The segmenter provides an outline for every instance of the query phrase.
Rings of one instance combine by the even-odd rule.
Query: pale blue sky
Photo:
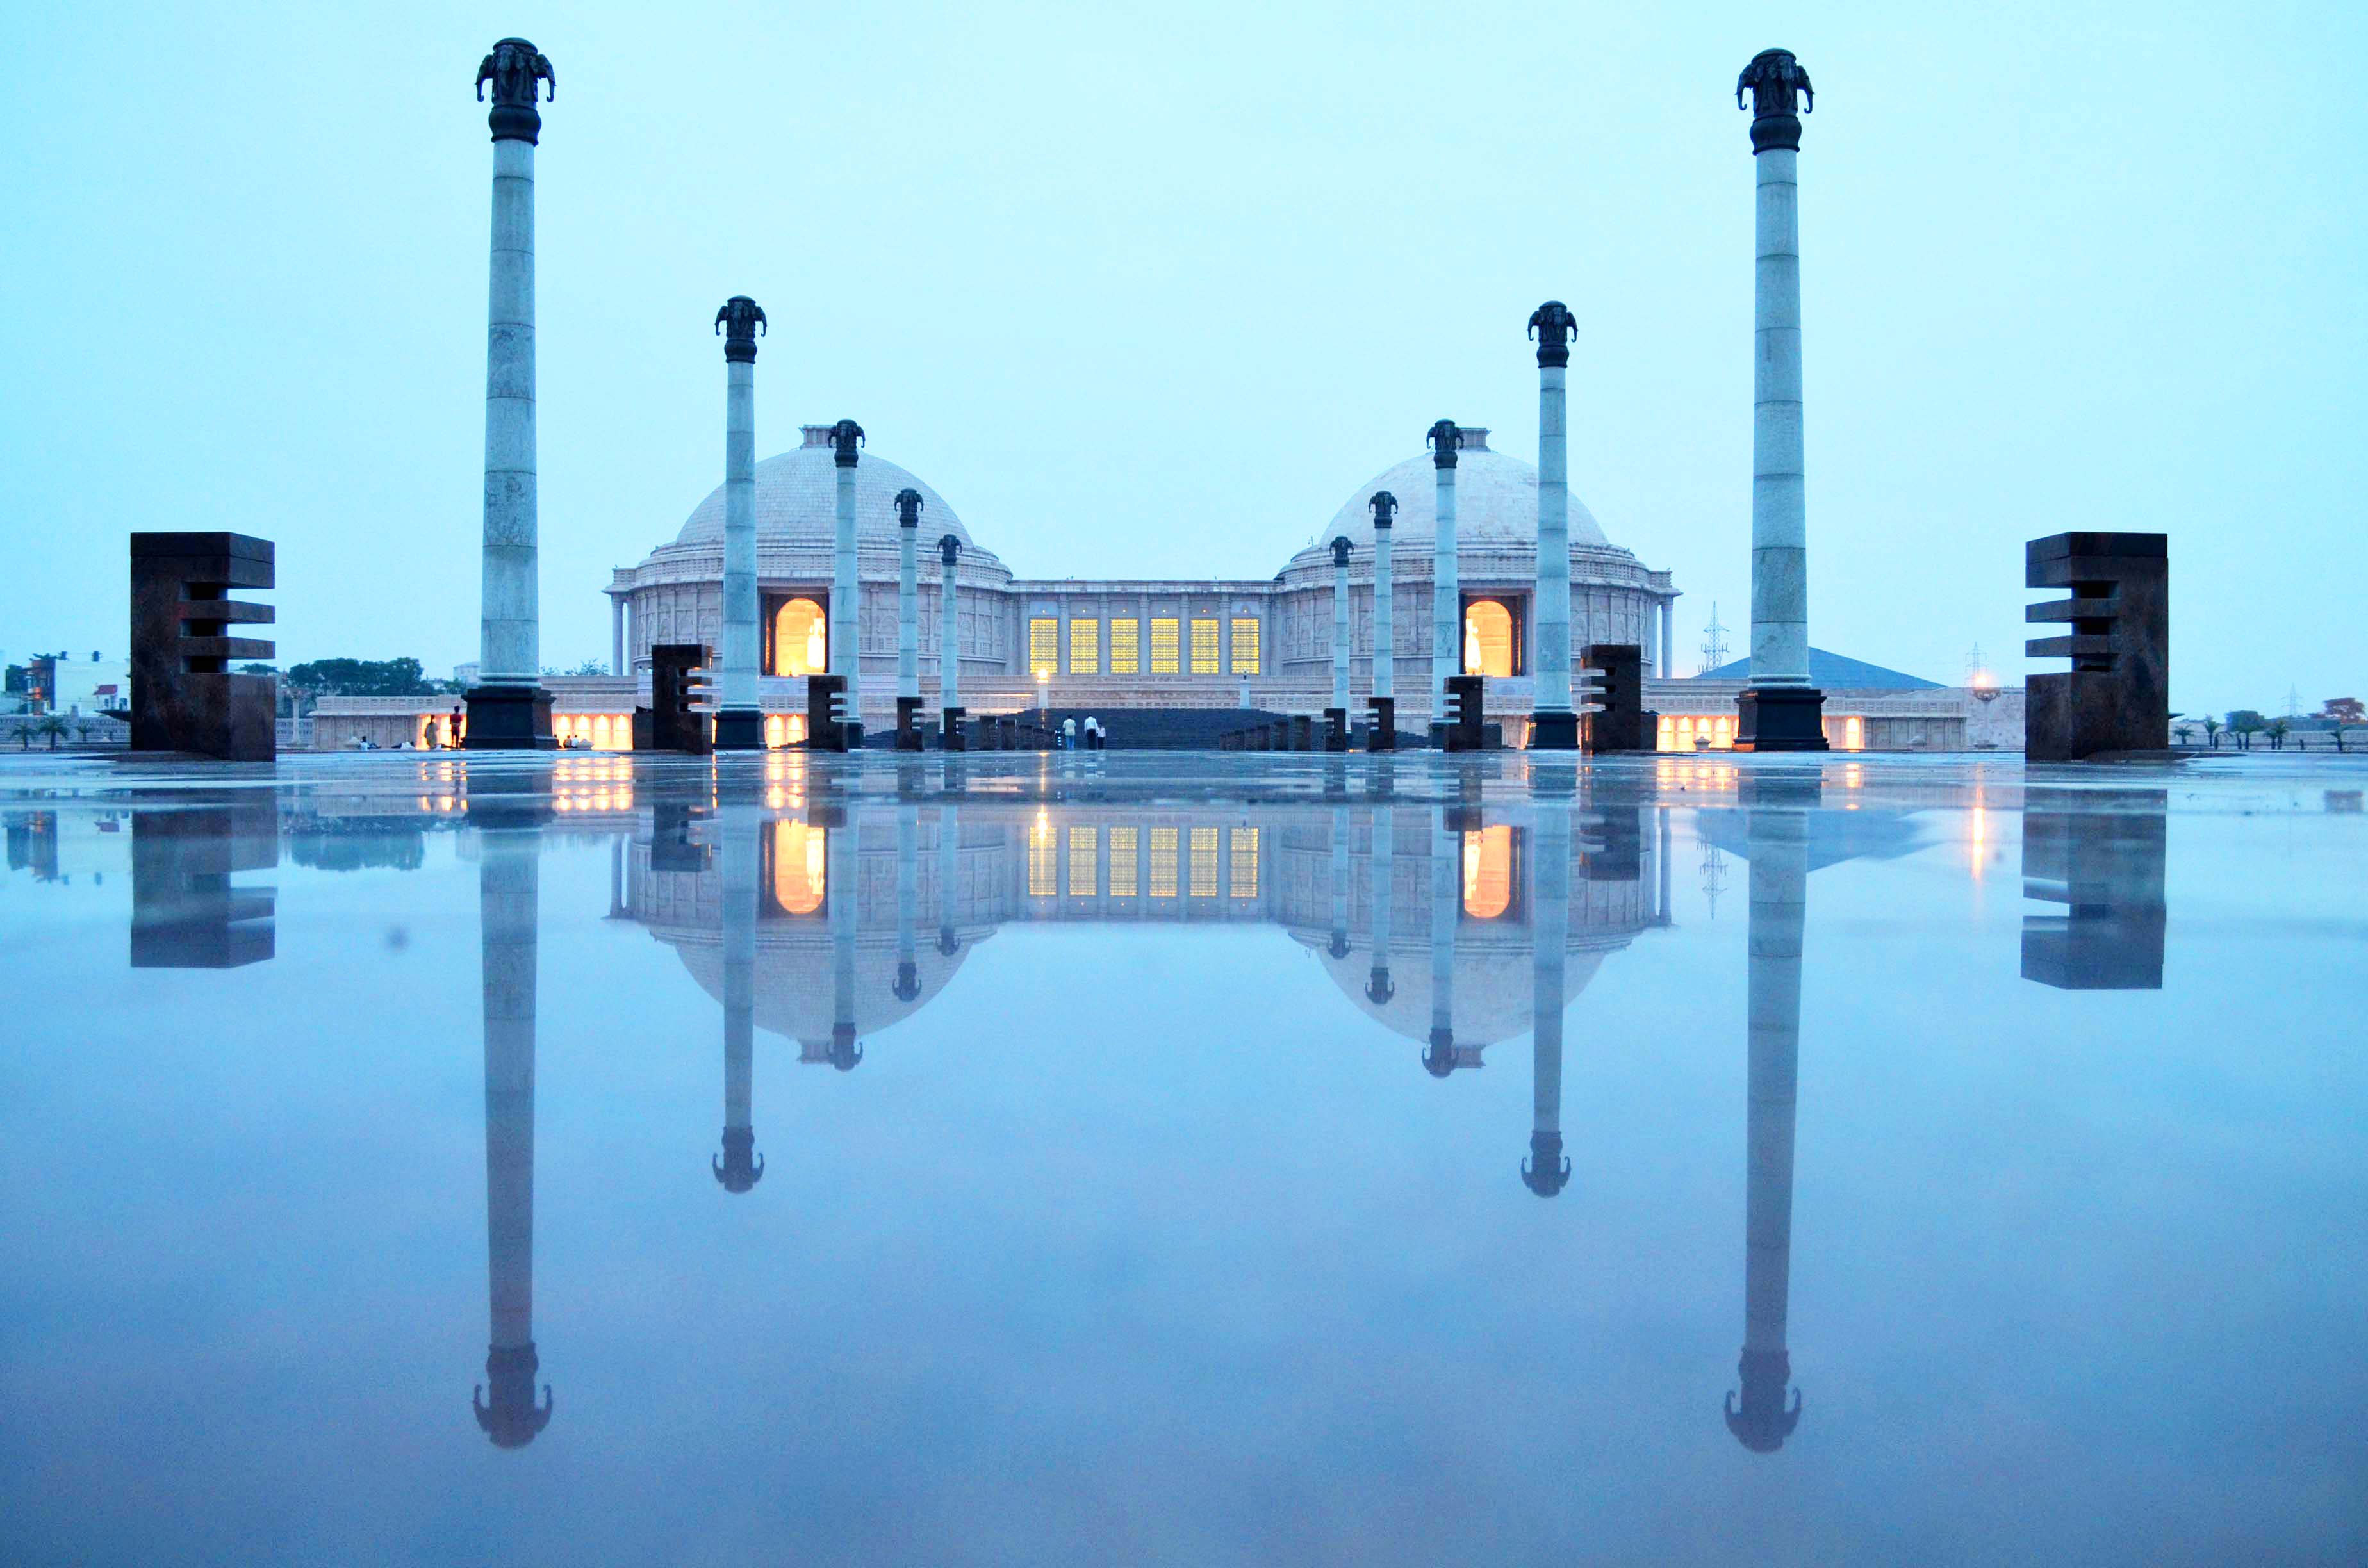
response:
[[[54,6],[6,20],[0,413],[0,649],[121,647],[128,530],[234,528],[279,541],[282,655],[475,655],[488,145],[470,80],[493,38],[529,36],[558,69],[539,164],[543,646],[547,664],[607,654],[607,573],[668,538],[720,476],[723,361],[709,324],[726,294],[752,293],[774,321],[759,366],[759,451],[794,446],[798,422],[852,415],[1022,574],[1267,575],[1440,415],[1492,426],[1500,449],[1534,457],[1535,374],[1522,324],[1543,298],[1568,300],[1582,324],[1572,368],[1573,483],[1615,540],[1677,575],[1683,669],[1713,599],[1730,626],[1748,620],[1751,162],[1731,83],[1757,49],[1793,48],[1821,89],[1802,156],[1813,642],[1952,682],[1977,641],[2011,678],[2021,671],[2021,541],[2066,528],[2166,530],[2172,537],[2174,706],[2191,710],[2368,692],[2359,614],[2368,416],[2358,86],[2368,15],[2360,6]]]

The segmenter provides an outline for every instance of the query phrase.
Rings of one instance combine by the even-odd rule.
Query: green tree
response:
[[[2203,722],[2209,746],[2216,750],[2218,734],[2223,727],[2222,721],[2215,717],[2206,717]]]
[[[2237,736],[2240,749],[2250,750],[2251,736],[2266,729],[2266,721],[2258,710],[2239,710],[2231,711],[2227,716],[2226,726],[2231,733]]]
[[[2174,734],[2182,745],[2192,744],[2196,726],[2187,723],[2182,723],[2175,727]]]
[[[436,694],[436,686],[428,681],[417,658],[407,657],[379,661],[337,658],[303,662],[289,667],[286,679],[290,687],[325,695],[404,697]]]
[[[2289,722],[2283,716],[2267,722],[2263,727],[2270,738],[2272,750],[2282,750],[2283,741],[2290,730]]]
[[[40,719],[36,727],[38,732],[49,739],[49,749],[55,751],[59,743],[68,733],[67,725],[63,720],[53,715]]]
[[[2353,726],[2368,724],[2368,707],[2358,698],[2346,697],[2328,699],[2323,705],[2320,716],[2333,721],[2340,726]]]

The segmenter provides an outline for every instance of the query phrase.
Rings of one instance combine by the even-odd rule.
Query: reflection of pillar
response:
[[[1436,472],[1436,515],[1433,573],[1430,723],[1433,744],[1443,746],[1447,714],[1445,681],[1462,670],[1462,621],[1456,526],[1456,474],[1461,432],[1452,420],[1443,418],[1435,422],[1428,433]]]
[[[919,995],[916,956],[918,806],[911,798],[909,785],[897,809],[897,914],[898,967],[893,993],[899,1001],[912,1002]]]
[[[1460,878],[1460,835],[1450,829],[1450,807],[1442,803],[1433,807],[1432,841],[1430,858],[1430,971],[1431,1010],[1429,1034],[1423,1060],[1426,1069],[1436,1077],[1445,1078],[1455,1067],[1453,1024],[1453,969],[1456,950],[1457,906]]]
[[[1816,784],[1796,785],[1799,805],[1755,805],[1748,814],[1749,912],[1748,945],[1748,1154],[1745,1339],[1738,1368],[1741,1399],[1727,1395],[1725,1421],[1738,1440],[1753,1451],[1774,1452],[1797,1426],[1802,1403],[1796,1391],[1789,1409],[1784,1400],[1791,1371],[1786,1343],[1801,988],[1808,858],[1809,804],[1815,801]]]
[[[938,840],[938,900],[939,920],[938,951],[950,957],[957,951],[960,945],[955,928],[958,911],[961,831],[958,806],[950,801],[939,808]]]
[[[727,801],[719,806],[720,859],[723,903],[723,1009],[725,1043],[725,1119],[721,1156],[711,1165],[716,1179],[730,1192],[746,1193],[761,1178],[764,1165],[753,1149],[752,1098],[756,926],[759,896],[758,840],[764,829],[761,810],[751,801]]]
[[[1345,804],[1336,804],[1331,808],[1329,882],[1331,911],[1331,938],[1326,951],[1336,960],[1346,958],[1350,950],[1348,937],[1350,874],[1349,811]]]
[[[712,743],[714,750],[759,750],[764,748],[763,718],[757,700],[758,612],[757,540],[754,496],[755,405],[754,377],[757,330],[766,324],[765,314],[752,299],[735,294],[716,312],[715,330],[726,334],[727,387],[721,678]]]
[[[1395,807],[1385,803],[1374,806],[1372,815],[1372,881],[1371,893],[1372,966],[1365,995],[1376,1005],[1385,1005],[1395,996],[1395,987],[1388,970],[1392,934],[1395,835]]]
[[[848,1072],[860,1062],[862,1053],[855,1033],[855,969],[859,896],[857,881],[857,829],[851,813],[826,828],[827,898],[833,945],[833,1028],[829,1059],[834,1067]]]
[[[851,749],[861,744],[859,558],[855,512],[858,447],[865,439],[861,427],[852,419],[841,418],[831,429],[837,478],[834,574],[829,619],[829,673],[845,677],[845,703],[848,718],[848,743]]]
[[[1533,840],[1531,846],[1531,888],[1533,1063],[1533,1118],[1530,1159],[1521,1166],[1524,1184],[1542,1199],[1558,1195],[1569,1181],[1571,1165],[1565,1154],[1559,1122],[1563,1055],[1570,881],[1572,782],[1567,769],[1558,769],[1535,780]]]
[[[1539,522],[1532,612],[1535,653],[1531,746],[1538,749],[1576,750],[1578,744],[1577,715],[1572,708],[1569,572],[1567,521],[1567,447],[1565,382],[1575,319],[1562,301],[1549,300],[1530,318],[1531,334],[1536,337],[1540,383]]]
[[[538,1358],[532,1322],[534,1118],[540,840],[535,831],[508,828],[484,832],[479,863],[490,1320],[486,1381],[472,1397],[477,1423],[497,1447],[522,1448],[547,1426],[552,1410],[546,1383],[540,1406],[534,1398]]]
[[[534,154],[541,121],[537,106],[541,83],[556,86],[550,62],[525,40],[513,38],[499,40],[479,66],[477,94],[493,85],[494,103],[488,117],[494,149],[484,478],[479,684],[467,694],[466,745],[472,749],[541,749],[553,747],[550,696],[541,689],[540,659],[534,296]]]

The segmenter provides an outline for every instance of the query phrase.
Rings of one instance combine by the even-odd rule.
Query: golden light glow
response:
[[[775,614],[773,676],[798,676],[826,673],[826,618],[821,607],[812,598],[795,597],[783,604]]]
[[[1178,631],[1180,622],[1174,619],[1154,619],[1152,622],[1152,661],[1151,672],[1154,676],[1179,674]]]
[[[1030,828],[1027,863],[1028,894],[1032,897],[1054,896],[1058,892],[1055,858],[1055,832],[1041,812]]]
[[[1140,673],[1139,644],[1139,619],[1111,619],[1110,625],[1109,673],[1112,675],[1135,675]]]
[[[1190,830],[1190,896],[1196,898],[1213,898],[1217,894],[1219,831],[1216,827],[1194,827]]]
[[[1238,899],[1254,899],[1258,893],[1259,830],[1255,827],[1234,827],[1230,833],[1230,896]]]
[[[1195,676],[1221,674],[1219,658],[1218,622],[1214,618],[1195,618],[1190,622],[1190,673]]]
[[[1109,892],[1113,898],[1134,898],[1137,894],[1136,859],[1138,848],[1138,832],[1137,828],[1113,826],[1109,830],[1110,860]]]
[[[1099,623],[1098,619],[1073,619],[1069,623],[1070,670],[1072,674],[1091,675],[1099,674]]]
[[[1235,618],[1231,624],[1231,653],[1233,672],[1238,674],[1258,674],[1260,667],[1259,621],[1249,618]]]
[[[797,819],[779,819],[773,824],[773,892],[776,903],[792,915],[814,913],[824,902],[826,881],[826,832]]]
[[[1510,904],[1512,885],[1512,828],[1508,824],[1496,824],[1464,832],[1462,844],[1463,906],[1466,915],[1478,919],[1494,919],[1505,914]]]
[[[1509,678],[1514,673],[1513,619],[1509,609],[1498,601],[1483,599],[1467,606],[1464,616],[1464,644],[1463,673]]]
[[[1864,721],[1861,716],[1846,716],[1843,721],[1843,749],[1850,751],[1862,751],[1864,747]]]
[[[1151,864],[1151,896],[1157,898],[1174,898],[1178,892],[1178,830],[1172,827],[1150,829]]]
[[[1067,830],[1067,892],[1073,896],[1093,896],[1098,891],[1099,828],[1087,825],[1072,825]]]
[[[1030,624],[1030,668],[1031,673],[1041,676],[1049,676],[1058,665],[1058,623],[1056,619],[1049,618],[1031,618]]]

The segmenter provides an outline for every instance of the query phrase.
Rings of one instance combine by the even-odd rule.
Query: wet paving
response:
[[[2368,766],[2330,756],[2027,771],[2015,757],[1572,758],[1093,754],[666,759],[574,752],[554,757],[378,754],[207,768],[37,756],[0,759],[0,938],[10,960],[0,1239],[0,1559],[12,1562],[2353,1562],[2368,1556],[2363,983],[2368,983]]]

